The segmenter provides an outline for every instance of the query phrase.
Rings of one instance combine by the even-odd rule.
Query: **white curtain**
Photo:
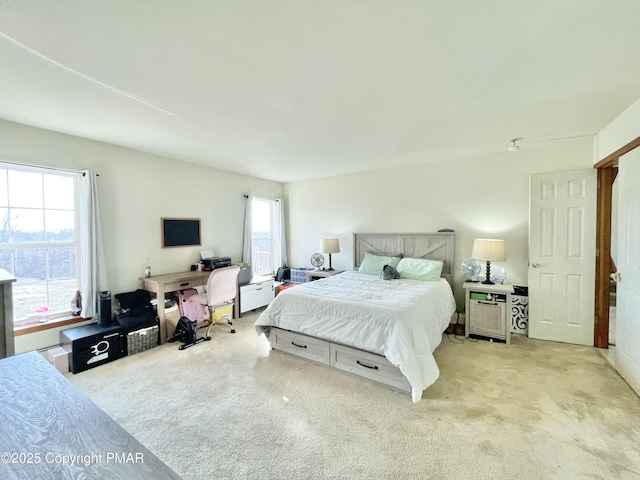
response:
[[[274,235],[276,243],[276,265],[283,266],[288,265],[286,241],[285,212],[284,200],[281,198],[276,199],[275,224],[275,230]]]
[[[242,262],[248,264],[252,264],[252,204],[253,198],[249,195],[245,195],[245,209],[244,228],[243,241]]]
[[[81,292],[83,298],[81,316],[85,318],[96,317],[98,310],[98,292],[106,290],[107,282],[106,268],[101,228],[97,186],[97,175],[93,171],[85,170],[80,182],[80,200],[81,250],[82,254],[81,263]]]

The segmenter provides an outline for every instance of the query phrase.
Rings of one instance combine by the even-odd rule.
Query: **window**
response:
[[[252,231],[251,239],[252,239],[251,251],[252,261],[252,270],[254,275],[259,275],[272,274],[276,271],[280,264],[276,239],[276,230],[277,200],[254,197],[252,199],[252,215],[251,219]]]
[[[0,163],[0,266],[18,279],[13,286],[13,303],[15,323],[18,325],[34,321],[45,321],[51,318],[69,315],[72,300],[79,287],[80,242],[78,236],[77,195],[79,174],[75,173],[28,167],[23,167]]]

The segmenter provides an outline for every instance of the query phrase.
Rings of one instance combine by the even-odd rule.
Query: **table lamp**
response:
[[[332,260],[331,253],[340,253],[339,239],[335,238],[336,239],[324,239],[320,241],[320,252],[323,253],[329,254],[329,269],[327,269],[331,271],[335,269],[332,268]]]
[[[496,261],[498,262],[506,260],[506,252],[504,240],[496,239],[476,239],[475,238],[471,257],[477,260],[482,260],[486,261],[486,279],[481,283],[486,284],[495,284],[490,279],[490,261]]]

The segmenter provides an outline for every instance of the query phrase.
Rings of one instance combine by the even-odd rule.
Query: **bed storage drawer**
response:
[[[411,387],[408,381],[397,367],[393,365],[383,356],[351,348],[341,345],[332,343],[330,346],[331,360],[331,366],[346,372],[354,374],[383,384],[405,392],[411,392]]]
[[[272,327],[270,331],[270,340],[272,348],[316,362],[329,366],[329,360],[330,350],[329,343],[326,341],[280,329]]]

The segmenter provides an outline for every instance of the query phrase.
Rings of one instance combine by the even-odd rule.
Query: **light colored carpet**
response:
[[[266,339],[252,328],[257,314],[249,314],[235,321],[238,333],[232,335],[218,327],[213,340],[179,352],[176,344],[167,344],[67,378],[184,479],[636,479],[640,478],[640,400],[596,349],[534,340],[515,334],[511,345],[444,337],[435,355],[441,369],[440,379],[426,391],[420,404],[413,404],[409,396],[363,380],[271,350]]]

